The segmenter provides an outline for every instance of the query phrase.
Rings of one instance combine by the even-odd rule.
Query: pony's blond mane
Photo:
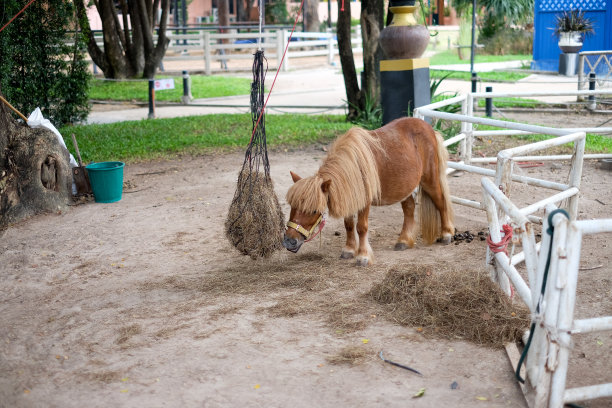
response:
[[[381,193],[381,187],[375,153],[384,154],[379,140],[369,131],[356,127],[351,129],[335,141],[323,163],[315,175],[297,181],[289,190],[287,194],[287,200],[291,207],[304,212],[316,211],[323,212],[327,207],[330,216],[342,218],[353,215],[373,202],[379,200]],[[327,197],[320,187],[326,181],[330,181]]]

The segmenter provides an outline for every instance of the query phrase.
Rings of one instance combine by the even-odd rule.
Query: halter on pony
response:
[[[305,241],[303,242],[308,242],[315,238],[319,234],[323,228],[325,224],[326,220],[326,216],[321,213],[317,220],[311,228],[310,230],[307,230],[302,226],[298,224],[291,221],[287,221],[287,227],[294,229],[305,237]],[[314,230],[318,227],[320,228],[316,231],[312,236]]]

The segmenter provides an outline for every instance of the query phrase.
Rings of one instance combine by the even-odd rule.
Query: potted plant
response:
[[[582,47],[584,38],[595,33],[593,20],[589,18],[585,17],[585,12],[575,9],[573,10],[565,11],[556,17],[554,33],[559,39],[558,45],[564,53],[578,53]]]

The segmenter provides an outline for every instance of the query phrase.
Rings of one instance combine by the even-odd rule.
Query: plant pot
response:
[[[565,53],[578,53],[583,45],[582,32],[573,31],[571,32],[564,32],[560,33],[559,40],[558,44],[561,50]]]
[[[393,19],[390,25],[382,30],[379,37],[379,42],[384,54],[387,59],[403,59],[418,58],[422,56],[429,42],[429,32],[425,26],[418,24],[413,14],[416,10],[417,6],[394,6],[389,8],[393,14]]]

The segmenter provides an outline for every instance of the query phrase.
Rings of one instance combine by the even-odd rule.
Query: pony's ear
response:
[[[321,185],[321,189],[323,193],[327,193],[329,191],[330,183],[331,185],[331,180],[325,180]]]
[[[301,178],[300,176],[296,174],[291,171],[290,172],[291,176],[294,183],[302,179]]]

